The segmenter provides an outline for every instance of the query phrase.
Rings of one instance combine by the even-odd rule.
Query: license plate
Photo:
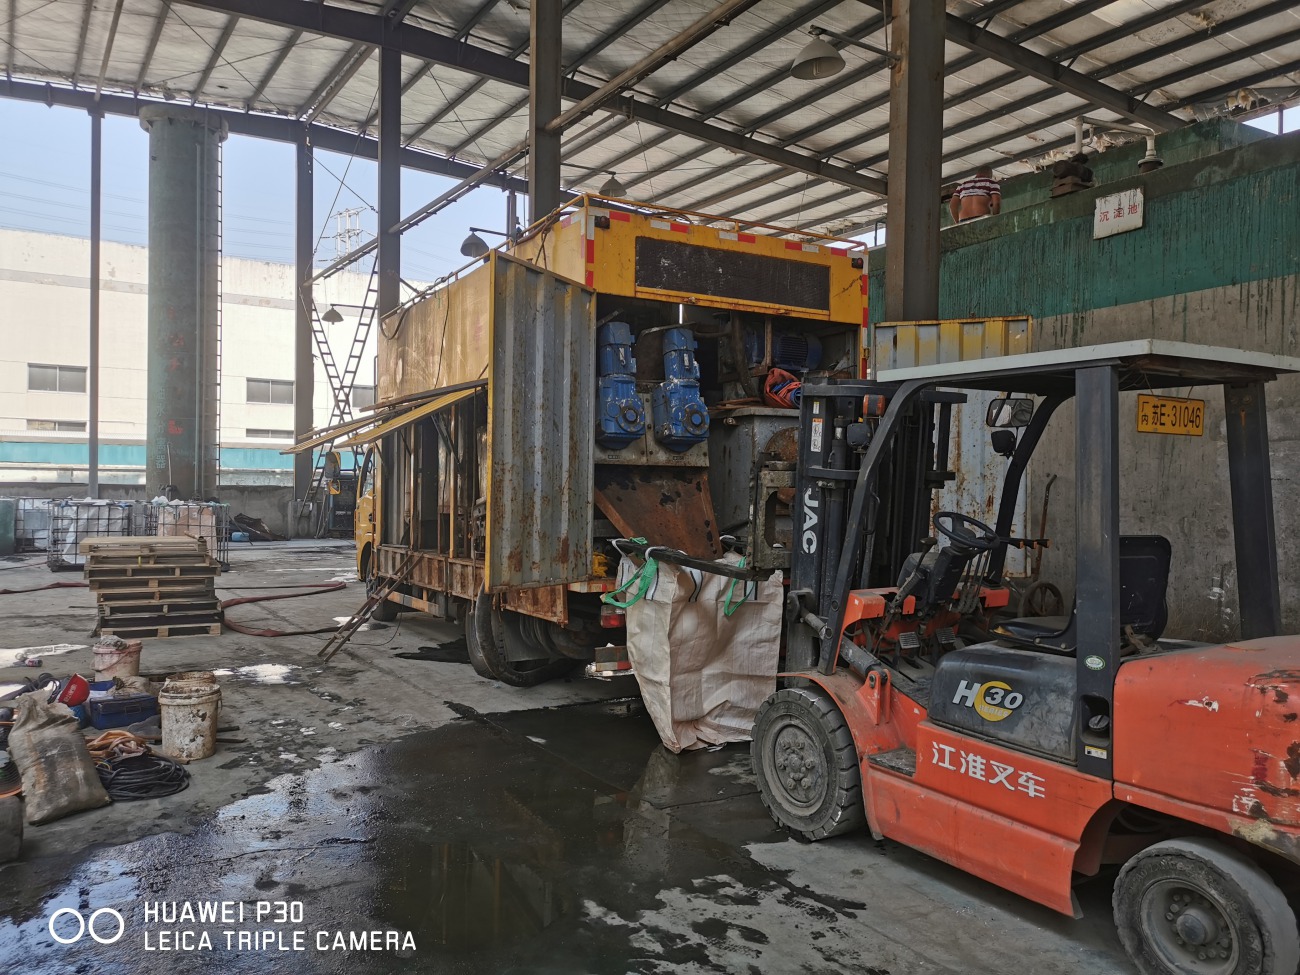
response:
[[[1177,435],[1204,436],[1204,400],[1163,397],[1142,394],[1137,397],[1137,432]]]

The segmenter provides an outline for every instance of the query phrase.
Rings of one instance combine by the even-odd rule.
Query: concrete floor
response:
[[[630,681],[570,680],[522,692],[480,679],[464,661],[459,632],[428,618],[405,614],[397,626],[363,632],[348,650],[323,667],[314,654],[325,637],[254,638],[238,634],[146,641],[142,670],[154,673],[200,668],[223,669],[223,718],[246,743],[220,746],[215,757],[192,765],[191,788],[175,797],[106,807],[28,830],[23,859],[0,869],[0,959],[19,960],[24,973],[195,971],[393,972],[688,972],[1003,973],[1016,968],[1075,975],[1129,971],[1109,922],[1110,877],[1090,881],[1079,890],[1087,918],[1073,922],[907,849],[860,834],[810,846],[777,831],[757,799],[744,745],[678,757],[661,748]],[[0,597],[3,648],[79,643],[84,649],[45,657],[44,671],[89,672],[93,600],[85,589],[60,589]],[[222,596],[259,594],[260,587],[353,578],[350,546],[328,542],[237,548]],[[230,618],[281,629],[308,628],[351,613],[363,597],[356,582],[343,591],[231,609]],[[46,925],[60,907],[120,910],[126,934],[112,945],[55,943]],[[166,911],[211,900],[244,902],[245,921],[169,921]],[[41,563],[0,562],[0,588],[24,588],[77,577],[50,574]],[[298,902],[302,918],[280,923],[255,917],[256,902]],[[396,945],[357,948],[349,932],[397,931]],[[0,686],[40,671],[0,668]],[[434,646],[433,661],[398,656]],[[65,916],[57,931],[75,934],[76,924]]]

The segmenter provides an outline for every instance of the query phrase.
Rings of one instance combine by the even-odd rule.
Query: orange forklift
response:
[[[785,674],[758,713],[751,759],[763,801],[778,824],[811,841],[866,827],[1067,915],[1081,915],[1072,886],[1110,864],[1121,864],[1112,899],[1120,939],[1137,969],[1146,975],[1296,975],[1300,938],[1288,894],[1300,872],[1300,637],[1282,636],[1264,383],[1300,369],[1300,360],[1172,342],[1142,341],[892,370],[872,382],[830,383],[803,387]],[[1121,535],[1120,436],[1135,392],[1138,430],[1195,434],[1205,427],[1204,400],[1156,396],[1152,391],[1222,388],[1242,639],[1218,645],[1166,638],[1166,594],[1174,552],[1161,535]],[[1027,466],[1064,404],[1073,403],[1076,544],[1073,606],[1061,617],[1013,618],[1005,568],[1009,550],[1044,547],[1048,540],[1010,537]],[[931,512],[933,492],[946,482],[953,411],[961,403],[986,410],[995,450],[1008,459],[993,526],[958,511]]]

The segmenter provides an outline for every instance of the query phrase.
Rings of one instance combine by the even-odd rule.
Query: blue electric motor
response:
[[[693,334],[688,328],[671,328],[663,334],[663,355],[665,378],[652,393],[652,410],[655,434],[658,441],[670,450],[683,451],[707,439],[709,427],[709,416],[699,391],[699,369],[693,351],[698,347]]]
[[[597,334],[598,364],[598,412],[596,441],[609,449],[619,449],[643,436],[645,429],[644,405],[637,393],[635,380],[636,362],[633,353],[633,339],[630,326],[622,322],[609,322],[599,327]]]

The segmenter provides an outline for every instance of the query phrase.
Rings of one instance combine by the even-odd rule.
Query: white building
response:
[[[0,229],[0,479],[6,482],[84,481],[86,476],[87,370],[89,358],[89,240],[84,238]],[[279,453],[292,442],[293,414],[294,281],[292,265],[226,257],[222,267],[221,346],[222,371],[221,420],[223,484],[292,483],[292,458]],[[100,427],[100,475],[102,483],[142,484],[146,427],[147,355],[147,248],[105,241],[101,249]],[[344,320],[326,326],[340,372],[351,347],[370,275],[344,271],[317,285],[315,299],[321,315],[333,304]],[[375,326],[363,354],[352,402],[357,407],[373,403]],[[314,394],[314,425],[328,423],[333,400],[323,365],[317,355]]]

